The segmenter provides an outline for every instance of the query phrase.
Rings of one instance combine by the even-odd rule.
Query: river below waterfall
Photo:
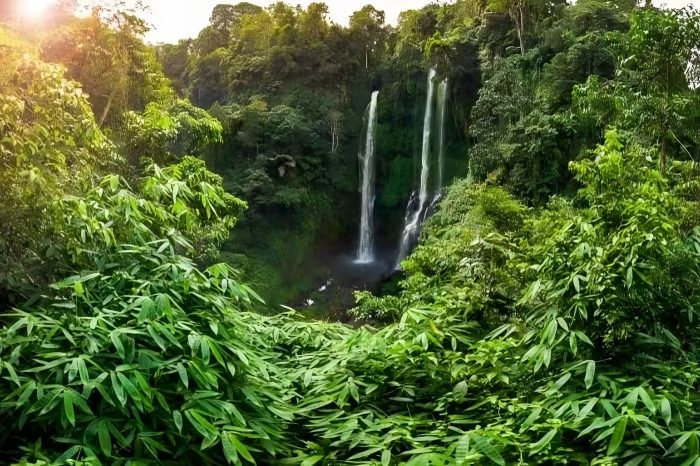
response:
[[[385,293],[387,289],[391,287],[392,279],[397,276],[394,266],[394,259],[396,251],[392,250],[376,258],[375,262],[369,263],[358,263],[357,258],[351,249],[345,252],[320,254],[312,260],[309,266],[314,268],[313,275],[315,279],[313,283],[313,288],[303,295],[291,306],[311,318],[348,323],[353,323],[354,318],[347,312],[355,306],[354,292],[362,290],[367,290],[380,295]]]

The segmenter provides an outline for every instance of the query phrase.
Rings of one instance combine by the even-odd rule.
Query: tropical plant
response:
[[[51,234],[50,213],[52,203],[68,192],[74,192],[94,174],[116,169],[119,161],[113,146],[100,131],[95,122],[86,96],[77,82],[67,80],[59,67],[43,63],[32,57],[15,50],[7,50],[0,60],[4,71],[0,74],[0,215],[3,225],[0,236],[0,306],[12,302],[19,302],[31,288],[51,280],[50,268],[43,263],[53,257],[54,239]]]
[[[216,221],[231,226],[243,203],[231,198],[220,198],[195,160],[187,160],[182,165],[165,170],[155,168],[143,184],[143,196],[133,192],[118,176],[110,176],[83,197],[71,197],[61,202],[55,228],[68,238],[65,250],[75,274],[53,285],[46,295],[30,306],[4,315],[0,341],[2,368],[0,416],[5,427],[0,438],[0,448],[9,461],[30,460],[61,464],[69,460],[112,462],[227,462],[235,464],[286,455],[285,424],[292,416],[285,384],[274,364],[272,349],[260,333],[261,318],[246,311],[258,295],[237,280],[235,272],[220,264],[201,271],[185,256],[194,253],[193,242],[207,229],[219,235],[228,230],[215,227]]]

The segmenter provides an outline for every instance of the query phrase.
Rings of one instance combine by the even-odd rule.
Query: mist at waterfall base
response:
[[[299,309],[312,318],[351,323],[353,319],[346,311],[355,306],[354,291],[367,290],[379,295],[393,292],[397,275],[394,265],[397,251],[395,236],[375,235],[375,251],[374,262],[362,263],[357,261],[357,249],[353,247],[357,240],[357,234],[350,236],[331,250],[318,253],[313,259],[317,273],[312,290],[292,307]]]
[[[420,178],[406,205],[403,229],[398,239],[394,235],[377,235],[374,208],[377,158],[383,156],[376,151],[377,112],[379,91],[374,91],[367,108],[361,148],[358,155],[360,206],[359,228],[354,241],[350,239],[346,244],[356,244],[356,249],[339,247],[334,251],[328,251],[316,259],[326,271],[315,285],[315,290],[297,305],[312,311],[316,310],[326,318],[349,322],[350,318],[345,311],[355,305],[353,291],[368,290],[380,295],[396,285],[401,263],[417,244],[421,226],[434,211],[441,198],[445,180],[445,133],[448,93],[448,83],[447,78],[436,84],[436,70],[431,68],[428,73],[422,127],[422,137],[420,151]]]

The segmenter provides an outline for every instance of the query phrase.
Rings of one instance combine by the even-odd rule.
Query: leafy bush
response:
[[[268,328],[258,316],[245,311],[258,298],[227,266],[217,265],[200,272],[182,253],[193,253],[192,238],[217,220],[230,227],[243,204],[233,198],[218,197],[199,161],[187,160],[182,165],[163,170],[153,168],[153,175],[144,182],[144,197],[134,194],[119,177],[110,176],[83,198],[67,198],[61,205],[58,227],[69,239],[65,246],[78,273],[52,286],[51,292],[24,310],[16,310],[1,317],[6,324],[0,332],[0,400],[0,418],[5,426],[0,445],[7,459],[18,461],[23,458],[61,464],[68,460],[153,462],[158,461],[235,463],[286,455],[285,424],[292,416],[285,383],[274,363],[274,353],[260,328]]]
[[[693,464],[698,458],[696,394],[697,308],[700,301],[695,283],[700,272],[700,230],[679,229],[683,212],[698,205],[675,197],[646,153],[632,148],[624,150],[615,132],[609,132],[605,145],[572,167],[582,188],[576,200],[555,199],[548,209],[523,217],[524,209],[496,188],[463,184],[453,188],[423,236],[423,244],[406,263],[409,274],[399,301],[373,302],[379,313],[394,305],[401,320],[378,331],[359,330],[339,341],[313,348],[298,343],[290,363],[310,375],[295,382],[304,396],[300,428],[308,429],[307,460],[362,464],[561,464],[568,461],[589,464]],[[509,218],[515,212],[516,222],[495,222]]]
[[[0,59],[3,71],[0,75],[0,215],[3,225],[0,234],[0,305],[21,301],[30,288],[53,278],[41,261],[51,261],[54,240],[50,236],[50,211],[52,203],[66,193],[75,192],[95,173],[102,173],[114,168],[118,160],[111,144],[102,134],[95,123],[89,103],[79,84],[66,79],[61,68],[9,50]]]
[[[247,205],[226,191],[222,178],[207,171],[203,161],[188,156],[221,139],[222,126],[207,114],[171,96],[136,34],[145,24],[131,15],[115,14],[125,22],[115,31],[96,14],[48,50],[92,82],[106,122],[111,108],[126,110],[130,94],[161,96],[140,114],[128,113],[124,128],[113,127],[131,156],[179,162],[173,166],[137,168],[128,181],[116,174],[94,181],[118,159],[90,113],[86,97],[59,69],[13,53],[1,57],[0,84],[0,214],[13,225],[0,233],[0,286],[13,289],[36,280],[33,270],[64,278],[19,307],[0,315],[0,461],[23,464],[251,464],[408,466],[490,464],[692,465],[700,463],[699,365],[700,189],[697,164],[666,158],[694,158],[697,90],[692,89],[699,23],[693,11],[660,12],[652,8],[632,10],[633,1],[581,0],[569,8],[562,2],[459,2],[404,14],[395,33],[385,35],[381,13],[365,8],[349,31],[328,25],[323,4],[295,10],[278,3],[267,12],[251,5],[216,8],[212,23],[192,44],[183,43],[187,84],[202,103],[230,99],[230,105],[216,107],[228,142],[209,154],[213,162],[245,161],[244,169],[228,167],[227,186],[255,203],[246,225],[229,239],[230,255],[268,295],[286,299],[310,276],[304,269],[321,225],[334,234],[349,210],[337,202],[353,185],[354,149],[345,143],[346,133],[357,133],[369,82],[392,81],[381,92],[395,106],[380,105],[380,171],[394,171],[378,206],[392,207],[408,184],[412,123],[420,119],[409,103],[421,92],[423,49],[445,69],[459,56],[450,79],[453,123],[473,136],[470,164],[474,181],[456,182],[423,230],[420,247],[402,264],[406,275],[397,296],[380,297],[358,292],[355,315],[385,324],[380,329],[303,321],[294,313],[265,317],[253,311],[266,305],[228,265],[211,265]],[[584,150],[611,121],[622,126],[591,153]],[[469,122],[466,116],[482,76],[486,80]],[[100,60],[84,69],[76,59],[95,52]],[[94,72],[106,66],[114,81]],[[129,73],[144,80],[134,89]],[[374,72],[369,65],[388,57]],[[291,78],[291,91],[278,89]]]
[[[124,142],[127,152],[132,160],[137,161],[143,157],[153,160],[160,164],[176,162],[186,155],[201,155],[205,148],[222,142],[222,125],[204,110],[195,107],[187,101],[179,100],[165,103],[157,102],[149,103],[143,113],[129,112],[124,114],[120,137]]]

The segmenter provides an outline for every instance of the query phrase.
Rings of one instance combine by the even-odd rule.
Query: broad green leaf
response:
[[[553,438],[557,435],[558,431],[557,429],[552,429],[544,435],[540,440],[535,443],[530,444],[530,455],[538,453],[549,445]]]
[[[224,453],[226,459],[229,464],[238,462],[239,461],[237,452],[235,448],[229,439],[227,434],[221,435],[222,446]]]
[[[391,462],[392,456],[391,450],[384,450],[382,454],[381,461],[382,466],[389,466]]]
[[[596,366],[596,362],[592,360],[588,361],[584,380],[585,384],[587,390],[590,389],[593,384],[595,376]]]
[[[690,438],[693,433],[689,432],[686,432],[678,438],[666,452],[664,456],[668,456],[673,454],[685,445]]]
[[[76,456],[83,448],[79,445],[74,445],[66,450],[66,451],[55,460],[54,464],[61,465],[65,463],[69,460],[75,458]]]
[[[232,434],[228,435],[230,441],[233,445],[238,453],[244,458],[250,462],[255,464],[255,461],[248,449],[245,445],[240,442],[236,435]]]
[[[574,332],[578,339],[586,343],[591,346],[594,346],[591,340],[590,340],[586,334],[580,331],[576,331]]]
[[[535,421],[539,418],[542,412],[542,408],[540,407],[536,407],[520,427],[519,432],[523,433],[524,432],[531,426],[533,425]]]
[[[64,392],[63,399],[64,412],[67,418],[71,425],[75,426],[75,417],[73,401],[73,393],[68,390]]]
[[[612,456],[618,450],[624,439],[628,417],[623,415],[620,420],[616,424],[608,446],[607,453],[608,456]]]
[[[124,392],[124,389],[121,384],[116,374],[118,373],[112,372],[110,376],[111,381],[113,390],[118,400],[122,405],[122,406],[126,405],[127,398]]]
[[[668,427],[670,425],[672,417],[672,410],[670,402],[667,398],[662,398],[660,405],[660,412],[664,421]]]
[[[16,407],[20,407],[27,403],[36,390],[36,384],[33,380],[26,385],[17,401]]]
[[[185,387],[187,388],[189,385],[189,381],[187,371],[182,363],[178,363],[176,366],[177,371],[179,375],[180,379]]]
[[[68,380],[69,384],[73,382],[74,381],[78,374],[78,359],[73,359],[69,367],[68,376]]]
[[[470,452],[470,439],[469,435],[462,435],[459,440],[455,452],[455,458],[458,465],[464,464]]]
[[[125,359],[126,355],[125,354],[125,350],[119,334],[117,332],[114,332],[110,333],[110,338],[116,350],[118,355],[123,359]]]
[[[375,448],[370,448],[366,450],[356,454],[347,459],[349,460],[347,461],[352,461],[360,459],[366,458],[373,455],[378,452],[383,450],[383,448],[381,447],[373,447]]]
[[[580,410],[577,416],[577,420],[579,420],[583,419],[588,416],[598,402],[598,398],[593,398]]]
[[[301,464],[301,466],[313,466],[320,462],[324,460],[324,456],[317,455],[306,458]]]
[[[655,405],[653,401],[648,393],[643,387],[639,387],[638,389],[639,391],[639,395],[642,401],[645,406],[650,412],[650,413],[655,414],[657,410]]]
[[[87,385],[90,381],[89,372],[86,365],[85,360],[82,358],[78,358],[77,363],[78,369],[81,382],[83,385]]]
[[[561,390],[562,387],[570,380],[572,376],[570,372],[567,372],[555,382],[555,386],[557,390]]]
[[[110,457],[112,452],[112,446],[111,439],[108,428],[104,421],[99,422],[97,429],[100,446],[101,450],[105,456]]]
[[[497,449],[487,440],[480,436],[476,435],[471,435],[470,437],[474,443],[477,450],[491,460],[495,464],[501,466],[505,466],[505,461]]]
[[[209,439],[218,435],[218,429],[201,415],[197,412],[193,410],[185,410],[185,415],[193,426],[204,438]]]
[[[181,413],[178,411],[173,411],[173,420],[177,429],[179,433],[182,433],[183,421]]]

